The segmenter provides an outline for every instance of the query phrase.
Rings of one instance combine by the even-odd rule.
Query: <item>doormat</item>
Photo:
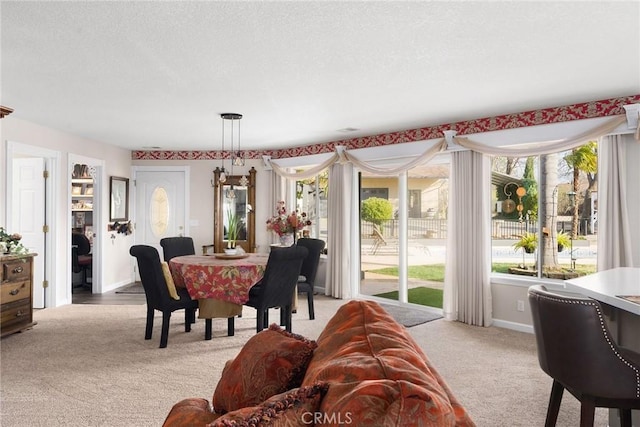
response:
[[[410,307],[392,305],[380,303],[380,304],[396,321],[406,327],[410,327],[418,325],[442,318],[443,316],[439,314],[428,312],[423,310],[408,308]]]
[[[136,282],[131,284],[123,286],[115,291],[116,294],[145,294],[144,289],[141,283],[142,282]]]

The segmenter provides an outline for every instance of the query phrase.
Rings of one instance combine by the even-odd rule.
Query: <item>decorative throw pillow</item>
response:
[[[272,426],[276,427],[314,425],[314,418],[322,399],[328,388],[328,383],[319,383],[314,385],[295,389],[273,396],[258,406],[245,407],[228,413],[213,421],[208,427],[234,427]]]
[[[272,396],[300,386],[310,360],[317,345],[315,341],[285,331],[275,324],[271,324],[269,328],[258,333],[249,339],[236,358],[226,364],[213,396],[214,412],[222,414],[249,406],[255,406]]]
[[[162,261],[161,264],[163,273],[168,290],[171,297],[176,300],[179,300],[180,298],[177,293],[174,281],[170,271],[168,263],[166,261]]]
[[[168,415],[163,424],[163,427],[179,427],[186,426],[205,425],[213,421],[221,415],[213,413],[211,406],[207,400],[202,398],[187,398],[175,404]]]

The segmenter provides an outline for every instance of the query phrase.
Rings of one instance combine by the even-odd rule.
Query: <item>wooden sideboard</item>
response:
[[[0,305],[0,336],[4,336],[27,329],[35,325],[33,321],[33,300],[32,296],[33,282],[33,259],[36,254],[28,254],[24,255],[6,255],[0,256]]]

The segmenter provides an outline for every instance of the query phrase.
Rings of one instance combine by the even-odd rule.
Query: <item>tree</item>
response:
[[[552,269],[558,267],[557,258],[557,249],[556,224],[557,208],[556,203],[558,172],[558,155],[554,153],[541,156],[541,160],[540,164],[542,181],[542,199],[540,213],[542,219],[543,233],[543,253],[542,265]]]
[[[538,186],[534,172],[534,157],[528,157],[526,161],[524,172],[522,180],[523,186],[526,190],[526,194],[523,199],[524,213],[529,215],[529,219],[536,221],[538,214]]]
[[[579,223],[579,218],[580,204],[578,199],[579,179],[581,170],[586,174],[589,181],[589,187],[582,202],[582,211],[584,216],[591,216],[590,207],[591,191],[593,186],[597,180],[597,144],[595,140],[574,149],[564,157],[564,161],[572,170],[572,190],[576,197],[573,204],[572,215],[572,223],[571,238],[576,240]]]
[[[368,221],[381,227],[386,220],[392,219],[393,215],[393,207],[392,203],[385,199],[374,197],[370,197],[362,202],[361,211],[361,219],[367,221]]]

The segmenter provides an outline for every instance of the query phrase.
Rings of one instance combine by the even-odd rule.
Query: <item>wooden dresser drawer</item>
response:
[[[1,328],[3,332],[11,327],[22,323],[27,324],[32,322],[32,314],[31,303],[29,299],[26,299],[2,305],[2,312],[0,313],[1,321]]]
[[[5,282],[0,285],[0,303],[4,304],[19,300],[21,299],[30,298],[31,294],[31,283],[28,279],[24,281]]]
[[[2,337],[31,328],[36,324],[33,321],[33,285],[32,281],[33,277],[33,258],[36,254],[12,255],[0,255],[0,336]]]
[[[26,280],[30,279],[31,269],[31,260],[16,260],[14,261],[7,261],[2,263],[2,278],[3,282],[7,281]]]

